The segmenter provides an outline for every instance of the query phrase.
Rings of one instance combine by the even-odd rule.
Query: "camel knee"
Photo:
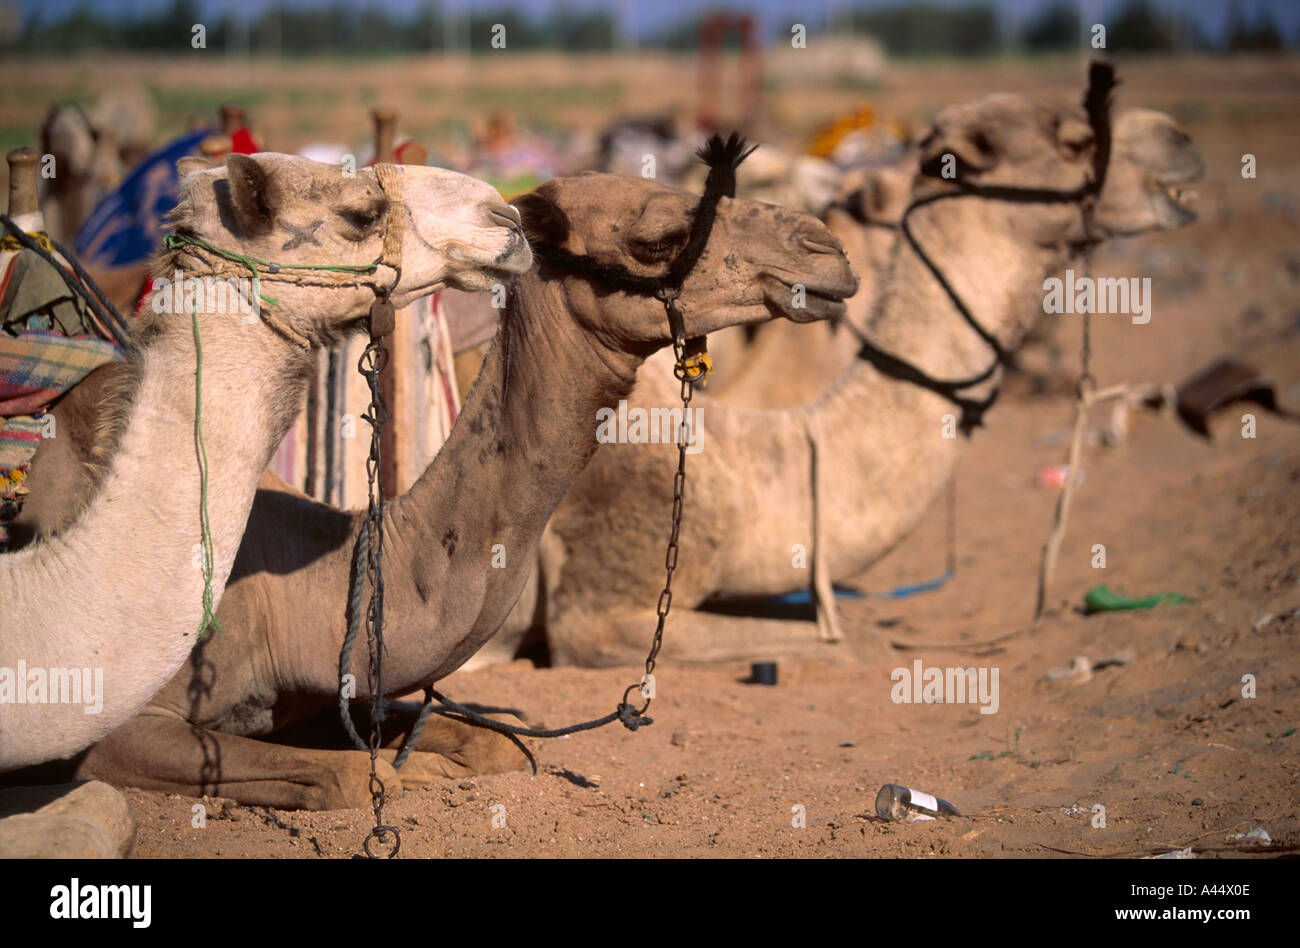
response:
[[[313,810],[362,809],[371,806],[370,779],[370,759],[368,753],[357,751],[337,752],[338,759],[331,765],[324,767],[317,783],[306,786],[302,808]],[[383,783],[386,797],[391,797],[402,790],[402,782],[390,763],[381,756],[375,762],[375,774]]]

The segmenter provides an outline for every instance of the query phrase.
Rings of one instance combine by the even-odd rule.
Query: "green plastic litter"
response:
[[[1100,584],[1087,591],[1084,598],[1085,609],[1089,613],[1107,611],[1134,610],[1151,609],[1165,603],[1184,603],[1196,601],[1194,599],[1175,592],[1168,592],[1141,598],[1131,598],[1111,591],[1107,584]]]

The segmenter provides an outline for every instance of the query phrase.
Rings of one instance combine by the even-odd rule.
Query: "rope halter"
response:
[[[200,262],[202,268],[189,271],[199,276],[221,278],[242,277],[251,272],[260,304],[258,317],[280,335],[304,349],[312,349],[312,341],[273,313],[279,299],[260,293],[261,282],[278,282],[292,285],[327,287],[368,286],[376,296],[370,311],[370,334],[373,339],[381,338],[393,330],[394,314],[389,298],[400,282],[405,224],[400,172],[394,164],[381,163],[374,166],[378,183],[389,203],[381,253],[373,264],[302,264],[273,262],[217,247],[197,237],[183,234],[165,235],[163,248],[180,252]],[[376,275],[381,267],[393,270],[393,278],[387,283],[362,277],[367,274]]]
[[[983,399],[971,398],[960,393],[990,379],[1007,360],[1007,353],[997,337],[980,323],[912,233],[908,218],[920,208],[946,199],[971,196],[1014,203],[1052,204],[1077,204],[1082,215],[1084,236],[1076,251],[1085,250],[1100,240],[1094,236],[1092,219],[1096,203],[1105,182],[1111,151],[1110,95],[1116,84],[1112,66],[1095,61],[1090,64],[1088,87],[1083,102],[1094,138],[1092,167],[1084,182],[1077,188],[1069,190],[976,184],[960,179],[953,182],[951,189],[916,198],[906,207],[898,226],[913,252],[921,259],[965,321],[994,353],[994,359],[988,368],[968,378],[951,380],[936,379],[915,365],[880,349],[860,334],[861,348],[858,357],[871,362],[884,376],[918,385],[939,395],[961,410],[959,428],[966,437],[982,423],[983,416],[998,398],[999,386]]]

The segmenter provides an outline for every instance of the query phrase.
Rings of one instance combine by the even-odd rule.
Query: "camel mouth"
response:
[[[1193,206],[1198,198],[1198,191],[1187,185],[1199,179],[1199,174],[1175,174],[1171,175],[1148,175],[1145,182],[1145,188],[1156,206],[1163,226],[1170,228],[1192,223],[1198,219],[1198,214]]]
[[[456,288],[471,292],[491,288],[496,284],[510,284],[514,278],[527,271],[533,264],[533,253],[521,229],[513,226],[502,226],[505,231],[504,240],[498,249],[464,246],[451,249],[449,255],[462,269],[445,277],[448,283]]]
[[[845,300],[854,293],[857,287],[823,286],[778,278],[774,278],[768,291],[765,295],[769,310],[774,317],[782,317],[797,323],[839,319],[845,315],[847,308]]]
[[[510,222],[504,224],[507,231],[506,243],[492,263],[511,273],[521,273],[527,270],[532,264],[532,253],[521,225],[517,223]],[[522,252],[524,258],[522,263],[517,259]],[[515,213],[516,219],[519,214]]]

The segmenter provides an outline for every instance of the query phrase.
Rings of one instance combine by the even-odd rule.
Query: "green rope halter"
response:
[[[241,264],[248,268],[260,285],[261,277],[260,268],[265,268],[269,274],[274,275],[283,270],[329,271],[360,274],[373,272],[378,269],[379,263],[353,265],[303,264],[290,264],[267,261],[256,257],[218,248],[199,238],[175,234],[164,236],[163,247],[168,250],[182,250],[189,245],[197,246],[210,253],[227,260]],[[278,305],[278,299],[262,295],[259,290],[259,298],[269,305]]]

